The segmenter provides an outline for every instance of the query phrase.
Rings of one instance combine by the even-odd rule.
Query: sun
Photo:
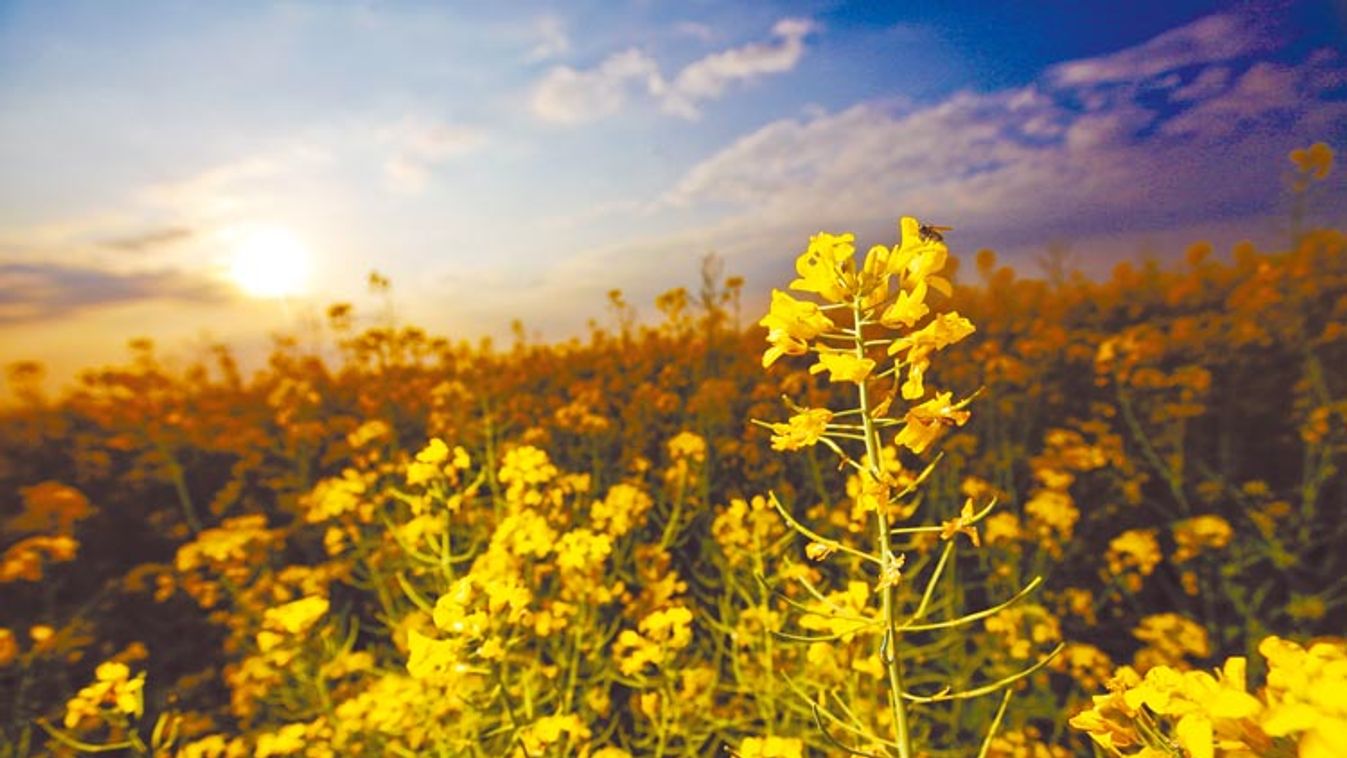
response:
[[[301,240],[289,230],[278,227],[267,227],[248,230],[239,235],[234,244],[229,265],[229,277],[245,294],[260,298],[283,298],[303,293],[308,287],[312,264],[310,252]]]

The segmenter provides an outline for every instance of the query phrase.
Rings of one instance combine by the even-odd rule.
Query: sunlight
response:
[[[311,273],[311,255],[304,243],[289,230],[278,227],[266,227],[249,230],[241,234],[234,244],[229,265],[229,277],[245,294],[260,298],[282,298],[299,294],[307,289]]]

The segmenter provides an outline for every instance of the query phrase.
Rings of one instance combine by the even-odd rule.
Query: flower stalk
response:
[[[900,221],[900,243],[892,248],[873,246],[858,267],[852,235],[817,234],[795,264],[800,277],[789,288],[819,296],[822,304],[774,290],[770,312],[759,323],[768,329],[764,368],[787,356],[816,356],[810,374],[827,374],[829,382],[854,385],[855,406],[839,409],[801,407],[785,399],[793,415],[784,423],[756,422],[773,433],[772,444],[777,451],[801,450],[820,443],[837,454],[842,466],[853,471],[854,512],[872,518],[873,545],[860,547],[827,536],[827,528],[810,527],[772,496],[771,503],[791,529],[808,540],[806,557],[819,562],[839,553],[860,565],[876,565],[878,577],[872,588],[852,580],[845,600],[821,591],[804,577],[796,577],[815,603],[783,600],[814,628],[828,633],[813,635],[778,634],[783,639],[797,642],[846,644],[858,634],[877,634],[877,676],[885,680],[892,733],[885,736],[832,712],[824,693],[807,700],[817,725],[830,745],[853,755],[876,755],[872,751],[909,758],[916,753],[911,704],[962,700],[1002,690],[1044,666],[1052,655],[1010,676],[957,692],[948,687],[927,696],[906,691],[902,637],[906,632],[948,629],[969,624],[1011,605],[1038,585],[1037,580],[1002,604],[933,623],[919,623],[930,606],[938,582],[951,563],[956,538],[962,534],[977,548],[981,543],[976,526],[995,504],[976,509],[971,498],[956,517],[928,526],[897,526],[917,508],[913,496],[933,470],[940,456],[914,473],[902,467],[899,449],[920,457],[948,430],[968,422],[970,396],[959,400],[926,384],[933,355],[973,333],[974,325],[956,312],[934,313],[926,298],[933,291],[949,297],[953,286],[940,275],[949,254],[939,231],[907,216]],[[893,548],[895,535],[928,535],[946,542],[929,573],[917,607],[907,610],[901,608],[908,555]],[[861,739],[861,744],[847,746],[833,727]],[[983,744],[988,744],[1004,713],[1005,699]],[[849,716],[855,712],[837,692],[829,694]],[[878,599],[878,609],[865,610],[865,596]],[[926,560],[910,570],[926,572]]]

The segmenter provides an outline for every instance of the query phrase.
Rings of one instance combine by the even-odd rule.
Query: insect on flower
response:
[[[953,231],[953,227],[929,225],[922,224],[918,228],[918,233],[923,241],[944,242],[943,232]]]

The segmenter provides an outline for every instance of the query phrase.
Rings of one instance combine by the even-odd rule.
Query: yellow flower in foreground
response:
[[[919,330],[894,340],[888,348],[888,354],[899,357],[900,362],[908,367],[906,379],[900,390],[904,399],[913,400],[921,397],[925,392],[923,376],[930,363],[932,353],[963,340],[974,332],[975,328],[971,321],[955,312],[941,313]]]
[[[918,280],[926,279],[944,268],[948,255],[948,250],[939,231],[948,231],[948,227],[935,227],[927,226],[914,217],[904,215],[899,222],[900,243],[897,250],[889,259],[890,272],[894,274],[904,274]]]
[[[861,383],[868,377],[876,365],[874,360],[867,358],[861,358],[852,353],[831,351],[821,351],[819,357],[819,361],[809,369],[811,374],[816,374],[826,370],[830,372],[830,382],[846,382]]]
[[[929,308],[924,302],[927,291],[927,285],[924,281],[918,283],[911,291],[905,290],[901,292],[895,300],[882,314],[880,320],[882,324],[890,328],[896,328],[900,325],[911,328],[922,318],[929,313]]]
[[[460,671],[464,668],[460,652],[462,646],[453,640],[437,640],[412,629],[408,633],[407,641],[409,650],[407,671],[413,678],[424,679]]]
[[[854,234],[834,235],[822,232],[812,237],[808,248],[797,260],[796,267],[800,278],[795,280],[789,285],[791,289],[815,293],[831,302],[841,302],[847,295],[846,280],[848,276],[854,276]]]
[[[1270,736],[1300,736],[1300,757],[1325,758],[1347,754],[1347,644],[1340,640],[1315,641],[1307,647],[1273,636],[1265,639],[1259,644],[1259,651],[1268,661],[1267,690],[1268,712],[1262,723],[1263,730]]]
[[[104,706],[112,705],[116,712],[125,716],[138,717],[143,714],[144,673],[130,679],[130,669],[124,663],[109,661],[99,665],[95,671],[95,681],[82,689],[68,701],[63,724],[68,729],[73,729],[87,717],[101,718]]]
[[[941,538],[947,541],[962,533],[967,535],[975,547],[980,547],[980,538],[976,527],[970,523],[975,515],[972,499],[968,499],[964,504],[959,515],[953,519],[944,521],[941,525]]]
[[[779,290],[773,290],[770,312],[758,322],[768,330],[767,340],[771,346],[763,355],[762,364],[764,368],[769,367],[783,355],[804,355],[808,349],[808,342],[834,326],[833,322],[824,314],[816,303],[798,300]]]
[[[971,414],[962,408],[967,402],[952,403],[952,393],[943,391],[930,400],[909,410],[905,419],[905,425],[896,437],[895,444],[909,448],[913,453],[921,454],[938,438],[945,428],[959,426],[967,422]]]
[[[807,409],[789,418],[787,423],[774,423],[770,425],[773,435],[771,442],[774,450],[783,451],[796,450],[816,444],[825,433],[827,425],[834,415],[827,409]]]

